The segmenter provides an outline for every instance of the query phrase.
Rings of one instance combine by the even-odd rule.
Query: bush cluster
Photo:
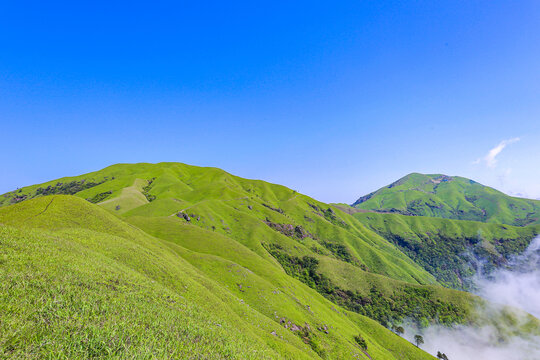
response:
[[[308,256],[298,257],[287,254],[279,244],[264,244],[265,248],[275,257],[285,270],[287,274],[298,279],[317,291],[331,301],[347,309],[371,318],[388,327],[395,322],[399,323],[405,318],[413,319],[421,327],[426,327],[432,322],[446,324],[461,323],[465,321],[466,311],[450,303],[444,302],[438,299],[434,300],[432,290],[410,286],[405,286],[388,296],[380,292],[376,287],[372,287],[368,295],[363,295],[358,292],[336,286],[327,276],[318,272],[319,261],[315,258]]]
[[[91,181],[87,181],[84,179],[80,181],[73,181],[66,183],[62,183],[58,182],[56,185],[52,186],[50,185],[45,188],[37,188],[34,196],[44,195],[52,195],[57,194],[72,195],[79,192],[98,185],[105,183],[106,179],[96,182]]]

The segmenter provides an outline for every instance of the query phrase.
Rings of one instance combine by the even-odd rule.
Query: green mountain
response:
[[[351,206],[364,210],[422,216],[436,217],[461,220],[468,220],[493,223],[499,223],[520,226],[540,223],[540,201],[512,197],[494,189],[480,184],[472,180],[460,177],[437,174],[428,175],[416,173],[412,173],[387,186],[367,195],[361,197]]]
[[[306,358],[341,359],[429,359],[433,357],[386,329],[409,318],[422,327],[430,324],[481,323],[475,310],[481,300],[467,293],[442,287],[434,276],[404,253],[400,247],[362,224],[355,216],[279,185],[236,177],[220,169],[195,167],[177,163],[119,164],[88,174],[60,179],[20,189],[3,195],[0,210],[0,314],[0,358],[118,358],[299,359]],[[537,319],[530,318],[526,326],[538,329]],[[516,322],[510,315],[497,322]]]
[[[530,243],[540,232],[540,225],[532,225],[523,227],[463,220],[456,220],[418,216],[409,216],[397,214],[387,214],[371,212],[356,212],[348,210],[366,226],[394,244],[412,259],[433,275],[443,285],[457,289],[472,290],[474,285],[473,278],[480,270],[486,275],[496,268],[504,267],[512,256],[522,253]]]

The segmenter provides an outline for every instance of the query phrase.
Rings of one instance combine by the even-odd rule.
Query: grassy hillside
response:
[[[482,271],[489,272],[494,268],[503,266],[512,255],[522,253],[534,237],[540,233],[540,225],[534,225],[523,227],[458,220],[443,219],[418,216],[407,216],[396,214],[387,214],[358,212],[353,215],[365,225],[393,243],[409,256],[437,278],[439,282],[447,286],[460,289],[470,289],[472,276],[479,270],[477,259],[482,259]]]
[[[119,216],[128,219],[132,217],[175,218],[179,224],[189,224],[230,237],[265,258],[277,264],[264,245],[273,242],[334,258],[344,259],[362,269],[412,283],[428,284],[435,283],[434,278],[387,241],[367,229],[352,217],[336,209],[282,186],[267,183],[263,181],[242,179],[215,168],[203,168],[176,163],[155,164],[122,164],[109,167],[100,171],[75,177],[61,179],[20,189],[14,199],[11,192],[4,196],[4,204],[49,194],[71,194],[97,204]]]
[[[512,197],[494,189],[465,178],[454,176],[452,177],[438,174],[428,175],[412,173],[385,187],[358,199],[352,206],[359,209],[383,212],[399,213],[405,215],[415,215],[506,224],[520,226],[540,223],[540,201]]]
[[[165,241],[155,238],[88,202],[71,196],[45,196],[0,209],[0,305],[3,310],[0,316],[0,353],[2,357],[23,358],[201,358],[217,359],[228,358],[244,359],[359,358],[399,359],[426,359],[431,357],[371,320],[333,305],[313,290],[288,276],[277,267],[240,244],[220,235],[192,226],[185,226],[192,249],[186,248],[176,241]],[[265,264],[270,275],[265,278],[250,269],[260,270]],[[355,339],[365,339],[367,351],[362,348]],[[211,242],[219,242],[209,250],[204,248]]]
[[[210,358],[326,358],[421,359],[429,356],[384,328],[410,318],[423,327],[433,323],[448,324],[477,321],[474,310],[477,299],[470,294],[441,287],[434,276],[412,260],[396,245],[365,226],[354,216],[282,186],[237,177],[215,168],[203,168],[176,163],[118,164],[96,172],[28,187],[4,195],[0,215],[3,233],[0,266],[3,286],[0,300],[9,310],[1,319],[0,348],[5,354],[41,358],[62,350],[67,358],[99,356],[188,358],[204,352]],[[36,309],[45,309],[46,316],[36,315]],[[42,294],[48,283],[51,290]],[[156,296],[162,303],[153,305]]]

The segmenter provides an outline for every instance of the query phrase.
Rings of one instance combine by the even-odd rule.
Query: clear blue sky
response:
[[[449,1],[235,2],[77,2],[0,1],[0,159],[2,163],[0,193],[34,183],[96,170],[114,163],[176,161],[197,165],[217,166],[237,175],[280,183],[327,202],[352,202],[358,197],[413,171],[467,176],[510,193],[540,197],[540,5],[539,1]],[[512,138],[495,157],[486,157],[489,150]]]

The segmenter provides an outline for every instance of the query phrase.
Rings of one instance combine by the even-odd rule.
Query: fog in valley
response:
[[[510,260],[507,267],[497,270],[486,277],[477,277],[475,281],[477,288],[476,294],[491,302],[490,306],[479,309],[482,318],[488,320],[491,324],[479,327],[465,326],[455,326],[451,328],[443,326],[433,326],[426,329],[416,329],[411,326],[404,326],[405,330],[404,337],[414,343],[414,335],[418,334],[422,335],[425,342],[421,347],[435,356],[439,351],[447,356],[451,360],[525,360],[540,359],[540,337],[523,335],[518,337],[509,335],[515,329],[525,325],[529,319],[519,308],[540,319],[540,237],[536,237],[524,253]],[[497,319],[508,319],[508,314],[512,314],[516,318],[516,322],[504,322]]]

